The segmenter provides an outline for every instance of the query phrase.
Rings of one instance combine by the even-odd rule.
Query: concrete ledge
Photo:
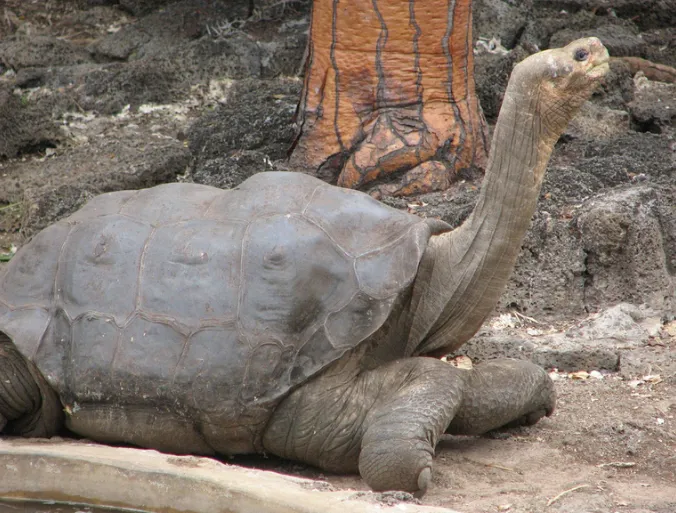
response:
[[[167,455],[155,451],[129,448],[118,448],[83,442],[15,439],[0,439],[0,498],[49,500],[136,509],[159,513],[342,513],[346,511],[353,513],[391,512],[408,513],[454,513],[447,509],[404,503],[390,506],[354,498],[354,491],[323,491],[317,489],[318,483],[312,480],[290,477],[267,471],[256,470],[223,464],[209,458]]]

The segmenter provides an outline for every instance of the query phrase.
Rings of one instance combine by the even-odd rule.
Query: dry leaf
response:
[[[672,321],[664,325],[662,329],[670,336],[672,337],[676,337],[676,321]]]
[[[441,358],[443,362],[444,361],[458,368],[463,369],[469,370],[473,368],[473,365],[471,360],[468,356],[460,355],[454,357],[450,355],[448,355]]]
[[[661,376],[659,375],[647,375],[642,377],[642,380],[648,383],[652,384],[656,384],[662,382]]]
[[[508,313],[504,314],[500,314],[497,318],[493,320],[492,325],[493,328],[498,330],[508,328],[513,328],[517,326],[518,320],[517,318]]]

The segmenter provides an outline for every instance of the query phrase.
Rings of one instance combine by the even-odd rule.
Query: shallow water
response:
[[[128,513],[132,512],[137,513],[145,513],[140,510],[105,508],[81,505],[48,504],[35,502],[23,501],[8,501],[0,499],[0,513]]]

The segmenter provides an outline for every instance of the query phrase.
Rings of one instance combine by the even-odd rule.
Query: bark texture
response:
[[[485,121],[476,96],[473,71],[471,0],[411,0],[407,2],[389,2],[382,0],[315,0],[313,7],[304,86],[298,111],[299,132],[291,155],[291,166],[345,187],[359,188],[368,183],[395,182],[379,187],[381,194],[403,195],[447,189],[461,170],[485,166],[487,146]]]

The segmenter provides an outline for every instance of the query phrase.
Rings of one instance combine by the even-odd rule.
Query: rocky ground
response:
[[[562,138],[551,162],[539,205],[513,277],[492,320],[462,352],[474,360],[504,355],[531,359],[551,369],[560,398],[557,413],[535,426],[481,438],[451,438],[440,443],[434,485],[422,502],[467,512],[642,513],[676,511],[676,83],[622,57],[640,57],[667,66],[676,66],[676,3],[672,0],[485,0],[475,3],[477,85],[488,121],[494,122],[512,65],[527,54],[586,35],[599,35],[614,57],[611,76]],[[231,188],[257,171],[285,168],[286,151],[294,135],[293,116],[301,84],[299,78],[309,19],[309,1],[258,0],[250,17],[248,1],[168,0],[6,0],[0,3],[0,255],[8,255],[36,231],[79,207],[94,194],[119,189],[144,187],[168,181],[190,181]],[[387,198],[391,205],[458,224],[470,213],[479,183],[467,179],[449,191],[416,198]],[[323,476],[315,470],[274,460],[238,461],[319,479],[318,487],[365,489],[357,477]]]

